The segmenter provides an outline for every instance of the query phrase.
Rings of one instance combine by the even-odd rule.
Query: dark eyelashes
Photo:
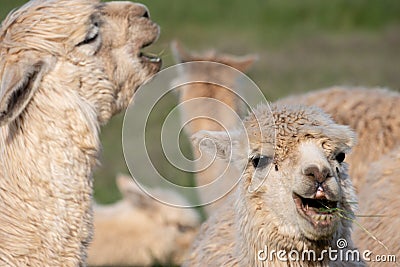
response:
[[[92,43],[93,42],[97,39],[98,35],[98,33],[97,33],[92,36],[89,35],[89,36],[84,39],[86,40],[84,40],[77,45],[78,46],[79,46]]]

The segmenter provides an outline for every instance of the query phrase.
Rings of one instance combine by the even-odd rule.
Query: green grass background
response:
[[[333,0],[329,1],[311,0],[298,1],[294,0],[205,0],[201,1],[189,0],[142,0],[149,7],[152,19],[160,25],[162,31],[159,41],[148,50],[155,52],[163,51],[164,68],[174,63],[169,48],[170,41],[177,38],[188,48],[199,51],[214,48],[221,51],[238,55],[259,54],[259,59],[248,74],[265,93],[267,98],[271,101],[290,94],[308,91],[335,85],[359,85],[368,87],[381,86],[399,90],[400,86],[400,0]],[[118,115],[102,131],[101,137],[103,145],[102,166],[95,172],[95,199],[101,203],[109,203],[121,198],[113,180],[117,172],[127,172],[122,152],[121,137],[123,115]],[[157,139],[163,115],[159,114],[151,123],[150,135],[155,140],[148,146],[153,159],[158,161],[160,170],[184,183],[191,179],[190,175],[178,172],[165,163]],[[4,18],[9,11],[25,2],[20,0],[0,0],[0,17]],[[160,108],[167,110],[176,105],[176,97],[169,96],[161,104]],[[186,151],[188,142],[184,141]]]

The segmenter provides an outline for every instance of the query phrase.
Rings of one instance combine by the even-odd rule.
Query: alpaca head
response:
[[[190,135],[202,129],[218,131],[237,123],[237,113],[242,114],[246,108],[245,104],[234,89],[238,87],[236,84],[243,78],[242,72],[246,72],[251,66],[257,58],[256,55],[234,56],[234,55],[218,53],[213,50],[207,51],[203,53],[197,53],[186,50],[179,42],[176,41],[171,44],[171,49],[174,55],[176,63],[183,63],[200,61],[207,64],[187,64],[183,67],[178,64],[178,69],[180,74],[173,82],[173,86],[179,85],[179,102],[185,104],[180,106],[182,119],[183,124],[188,124],[185,130]]]
[[[203,53],[196,53],[189,51],[187,51],[179,41],[175,41],[171,43],[171,49],[173,53],[176,63],[181,63],[197,61],[205,61],[216,62],[230,66],[242,72],[246,72],[258,58],[256,55],[237,56],[226,54],[218,53],[214,50],[207,51]]]
[[[237,56],[218,53],[213,50],[202,53],[195,53],[185,50],[184,47],[178,42],[176,41],[171,44],[171,47],[176,63],[199,62],[214,62],[220,64],[191,64],[179,69],[181,75],[185,77],[183,80],[192,82],[189,86],[183,86],[181,93],[181,99],[182,101],[196,97],[205,97],[214,98],[223,101],[228,98],[227,93],[228,91],[222,87],[232,88],[240,77],[240,72],[245,72],[248,70],[257,58],[255,55]],[[217,82],[223,86],[221,86],[205,82],[199,82],[193,83],[193,81],[210,81]],[[228,66],[229,66],[239,71],[239,72],[232,71]],[[178,77],[178,80],[183,79]]]
[[[252,114],[243,120],[244,129],[233,132],[230,136],[223,132],[199,132],[192,137],[196,143],[201,145],[200,149],[216,150],[217,156],[224,158],[231,158],[243,172],[239,188],[241,198],[238,202],[246,202],[247,207],[258,212],[258,224],[273,224],[284,233],[298,236],[299,232],[303,238],[310,240],[327,240],[331,239],[341,223],[348,226],[349,222],[339,216],[338,210],[345,212],[345,217],[352,217],[353,206],[355,198],[351,182],[348,176],[346,163],[343,162],[345,155],[355,143],[355,134],[346,126],[335,124],[331,118],[318,109],[300,106],[287,107],[283,106],[272,106],[272,110],[265,106],[261,106]],[[263,217],[268,220],[263,222]]]
[[[8,15],[2,24],[0,31],[0,125],[6,124],[21,115],[39,90],[45,94],[49,87],[57,87],[63,90],[76,90],[73,94],[77,94],[94,109],[100,122],[104,123],[114,114],[127,106],[135,90],[160,69],[161,62],[159,58],[146,56],[140,49],[154,42],[159,35],[159,27],[150,20],[147,8],[143,5],[123,2],[100,3],[96,0],[33,0]]]

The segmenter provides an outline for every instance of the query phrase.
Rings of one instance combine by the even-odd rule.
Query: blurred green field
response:
[[[202,1],[188,0],[172,0],[166,1],[142,0],[148,6],[153,20],[160,24],[162,32],[159,41],[149,49],[155,52],[163,51],[164,68],[174,63],[168,45],[173,39],[177,39],[190,49],[200,51],[212,48],[237,55],[258,54],[259,59],[248,74],[265,93],[270,101],[289,94],[303,92],[336,85],[360,85],[368,87],[381,86],[400,90],[400,1],[394,0],[367,1],[363,0],[333,0],[329,1],[307,0],[255,0],[251,1],[235,0],[206,0]],[[127,171],[122,152],[121,137],[121,126],[123,115],[118,115],[103,129],[101,138],[103,145],[102,167],[98,169],[95,175],[95,198],[102,203],[113,202],[120,197],[114,183],[115,173]],[[154,118],[150,135],[155,140],[148,149],[155,161],[162,162],[163,158],[157,139],[159,127],[164,119],[161,113],[158,118]],[[25,2],[20,0],[0,0],[0,13],[1,19],[13,8]],[[187,181],[192,176],[177,172],[166,163],[161,163],[159,168],[171,176]],[[164,110],[171,109],[176,103],[176,99],[172,96],[162,103]]]

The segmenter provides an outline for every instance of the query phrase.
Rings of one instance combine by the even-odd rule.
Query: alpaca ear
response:
[[[256,55],[254,55],[250,54],[252,55],[240,56],[242,57],[230,56],[225,56],[221,61],[225,64],[230,66],[242,72],[246,72],[253,64],[257,59],[258,61],[258,56]]]
[[[148,195],[136,184],[132,177],[126,175],[120,174],[116,176],[116,182],[117,186],[123,197],[123,199],[129,200],[135,207],[142,208],[149,206],[152,202]]]
[[[201,151],[203,151],[211,155],[216,155],[219,159],[230,160],[232,156],[232,151],[238,148],[238,140],[238,133],[234,132],[214,131],[208,131],[202,130],[192,135],[191,139],[195,147],[196,147]]]
[[[0,96],[0,126],[5,125],[17,118],[25,108],[39,87],[42,78],[44,74],[48,69],[49,66],[48,61],[35,58],[29,55],[22,57],[20,57],[18,61],[10,62],[5,60],[2,67],[0,65],[1,71]]]
[[[355,132],[348,126],[344,125],[337,125],[337,126],[334,133],[336,138],[338,139],[347,146],[348,150],[352,149],[357,143],[357,136]]]

